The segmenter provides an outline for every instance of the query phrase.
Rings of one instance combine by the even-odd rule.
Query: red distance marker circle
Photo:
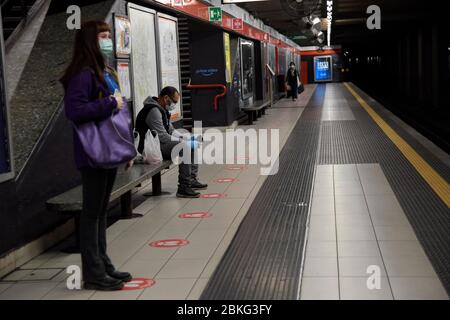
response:
[[[247,169],[246,168],[245,166],[228,166],[224,168],[227,170],[230,170],[235,171]]]
[[[207,212],[194,212],[190,213],[183,213],[179,215],[179,218],[185,219],[196,218],[207,218],[211,217],[211,214]]]
[[[238,181],[238,179],[232,178],[219,178],[215,180],[214,181],[214,182],[219,183],[230,183]]]
[[[188,242],[190,241],[183,239],[167,239],[163,240],[160,240],[152,242],[149,244],[151,247],[162,248],[171,248],[184,246],[190,243]]]
[[[145,278],[134,278],[130,281],[125,283],[123,289],[122,287],[122,291],[138,290],[141,289],[147,288],[152,286],[156,283],[155,282],[153,279]]]
[[[209,199],[224,198],[228,195],[224,194],[218,193],[211,193],[209,194],[203,194],[199,197],[206,199]]]

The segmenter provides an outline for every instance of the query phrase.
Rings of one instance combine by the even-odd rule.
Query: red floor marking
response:
[[[232,178],[219,178],[215,180],[214,181],[214,182],[219,183],[230,183],[238,181],[238,179]]]
[[[179,215],[179,218],[187,219],[192,218],[207,218],[211,217],[211,214],[207,212],[194,212],[190,213],[183,213]]]
[[[149,244],[150,246],[158,248],[169,248],[185,246],[185,245],[189,244],[189,241],[188,240],[180,239],[164,239],[166,240],[161,240],[155,241]]]
[[[237,171],[238,170],[243,170],[247,168],[244,166],[226,166],[225,169],[228,170],[233,170]]]
[[[226,194],[216,193],[212,193],[208,194],[203,194],[199,197],[204,198],[210,199],[213,198],[223,198],[227,196]]]
[[[122,291],[137,290],[147,288],[153,286],[155,283],[156,282],[152,279],[146,278],[134,278],[129,282],[125,283],[123,289],[122,287]]]

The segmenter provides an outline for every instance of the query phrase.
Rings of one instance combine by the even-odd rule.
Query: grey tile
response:
[[[392,241],[399,240],[397,241],[406,240],[417,240],[417,238],[413,230],[410,226],[375,226],[375,232],[378,240],[394,240]]]
[[[337,257],[337,249],[336,242],[334,241],[308,241],[306,251],[306,256],[311,257]]]
[[[311,215],[334,215],[334,197],[330,196],[314,196],[312,202],[311,211]]]
[[[421,245],[418,241],[414,240],[410,241],[378,241],[380,247],[381,253],[383,257],[389,257],[410,256],[420,258],[426,258],[426,254]]]
[[[183,300],[187,298],[197,279],[157,279],[155,284],[151,287],[145,289],[143,293],[137,298],[140,300]]]
[[[57,286],[51,290],[44,296],[43,295],[42,300],[88,300],[95,292],[94,290],[76,289],[70,290],[68,289],[65,280],[64,282],[57,284]]]
[[[303,275],[303,279],[306,277],[337,277],[338,275],[337,263],[337,259],[332,257],[306,257],[304,266]]]
[[[363,190],[361,186],[351,185],[353,186],[343,187],[335,187],[335,194],[336,196],[347,195],[364,195]]]
[[[22,279],[31,273],[34,270],[15,270],[2,279],[2,281],[18,281]]]
[[[373,256],[369,257],[339,257],[339,273],[340,277],[369,277],[373,273],[372,268],[379,268],[380,276],[386,276],[386,272],[383,264],[383,260],[378,256]]]
[[[0,294],[14,284],[15,283],[0,282]]]
[[[200,297],[207,285],[209,280],[208,278],[199,278],[191,290],[187,298],[189,300],[199,300]]]
[[[335,226],[331,226],[331,227],[327,226],[321,227],[323,226],[312,226],[308,233],[308,240],[311,241],[335,241],[336,239],[336,231]]]
[[[410,226],[410,224],[408,220],[404,214],[388,213],[383,213],[381,214],[371,215],[371,218],[374,226],[402,226],[406,227]]]
[[[28,275],[23,278],[22,277],[22,281],[33,281],[46,280],[50,280],[62,272],[65,272],[65,269],[38,269],[31,271]]]
[[[437,277],[437,276],[431,264],[428,259],[412,256],[396,256],[394,257],[383,257],[388,275],[391,277]]]
[[[381,256],[379,248],[376,241],[339,241],[337,244],[339,257],[379,257]]]
[[[339,300],[339,292],[338,277],[303,277],[301,285],[301,291],[300,300]]]
[[[147,261],[134,259],[130,260],[121,266],[120,269],[130,273],[135,278],[154,278],[163,267],[164,267],[168,260],[155,260]]]
[[[396,300],[450,300],[445,290],[440,281],[437,277],[390,277],[390,281],[392,288],[393,293]]]
[[[170,259],[167,263],[157,275],[157,279],[166,278],[198,278],[207,264],[208,260],[186,259]]]
[[[336,216],[336,220],[337,226],[348,227],[370,226],[372,226],[372,222],[369,215],[367,213],[366,215],[360,214],[341,214]]]
[[[311,228],[320,227],[334,227],[336,222],[335,221],[335,216],[333,215],[311,215],[310,218],[309,224]]]
[[[371,215],[390,213],[404,213],[396,197],[392,195],[367,195],[366,198],[369,209]]]
[[[336,215],[345,214],[360,214],[364,215],[368,214],[367,203],[366,205],[365,197],[361,195],[346,195],[348,196],[340,195],[336,195]]]
[[[17,283],[11,286],[4,291],[0,295],[0,300],[39,300],[44,296],[58,284],[54,282],[46,281],[44,282],[37,282]]]
[[[340,294],[342,300],[392,300],[393,298],[389,283],[386,277],[380,277],[380,284],[379,288],[375,287],[372,287],[373,283],[366,283],[369,281],[367,277],[342,277],[339,279],[340,287]]]
[[[369,241],[376,240],[374,231],[372,226],[346,226],[338,225],[337,230],[337,237],[338,241]]]
[[[144,290],[145,289],[140,289],[136,290],[129,290],[107,291],[97,291],[92,295],[89,298],[89,300],[137,300],[137,298],[141,295]]]

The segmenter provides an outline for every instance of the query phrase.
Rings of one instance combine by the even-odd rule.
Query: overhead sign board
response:
[[[209,21],[214,22],[221,22],[222,20],[222,11],[220,7],[209,7],[208,9],[209,17]]]
[[[235,30],[243,30],[243,20],[239,18],[233,18],[232,21],[232,29]]]
[[[268,0],[222,0],[222,4],[233,4],[237,3],[252,2],[257,2],[270,1]]]

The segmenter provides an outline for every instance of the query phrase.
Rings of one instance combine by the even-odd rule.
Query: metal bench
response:
[[[243,111],[247,114],[248,118],[248,125],[252,125],[254,120],[255,121],[264,114],[265,114],[265,110],[269,105],[270,107],[270,101],[264,101],[266,102],[261,101],[257,101],[256,103],[251,106],[242,108],[242,112]]]
[[[110,202],[120,198],[121,210],[121,219],[128,219],[141,216],[140,214],[133,214],[132,201],[132,192],[135,187],[139,185],[145,180],[152,177],[152,195],[156,196],[161,194],[161,171],[168,168],[172,162],[165,160],[158,164],[136,164],[127,171],[122,172],[118,172],[110,198]],[[48,210],[64,214],[69,214],[74,215],[75,221],[77,248],[79,241],[78,237],[79,231],[79,214],[82,209],[82,186],[80,185],[50,199],[45,203]]]

